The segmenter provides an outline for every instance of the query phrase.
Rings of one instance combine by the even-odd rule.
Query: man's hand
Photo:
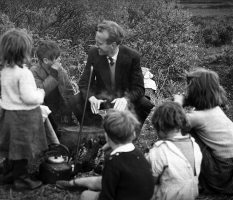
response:
[[[122,97],[124,98],[118,98],[114,99],[111,103],[115,103],[114,108],[114,109],[121,110],[125,110],[127,106],[128,102],[127,102],[126,98]]]
[[[91,105],[91,107],[92,113],[97,114],[100,107],[100,104],[103,102],[105,102],[105,100],[97,99],[96,97],[92,96],[89,98],[89,101]]]

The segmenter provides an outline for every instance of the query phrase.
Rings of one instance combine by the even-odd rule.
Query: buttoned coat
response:
[[[114,98],[125,97],[133,103],[135,102],[144,96],[145,92],[143,77],[142,71],[140,65],[140,56],[138,52],[128,47],[122,45],[120,46],[115,67],[115,89],[113,90],[111,86],[110,68],[109,63],[105,55],[99,55],[97,47],[92,48],[89,53],[87,63],[79,82],[79,88],[84,99],[85,98],[87,90],[88,83],[90,75],[91,66],[93,66],[93,73],[90,88],[90,92],[88,97],[95,96],[99,99],[106,99],[110,101],[114,99]]]

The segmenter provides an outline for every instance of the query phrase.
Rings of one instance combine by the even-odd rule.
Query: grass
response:
[[[37,200],[45,200],[49,199],[58,200],[69,200],[74,199],[78,200],[80,196],[81,190],[70,191],[66,191],[56,188],[54,184],[49,184],[42,187],[38,189],[33,191],[23,190],[17,190],[13,188],[13,185],[4,185],[1,181],[1,174],[0,177],[0,199],[3,200],[32,200],[30,199]],[[208,65],[208,67],[218,72],[220,76],[220,80],[227,91],[229,98],[228,105],[229,103],[229,109],[226,113],[232,121],[233,119],[233,91],[231,78],[229,75],[231,69],[222,63],[216,63],[214,64]],[[226,16],[233,15],[233,8],[226,8],[218,9],[208,8],[202,5],[193,5],[189,4],[189,7],[186,6],[194,15],[199,16],[215,16],[213,15],[222,16]],[[152,145],[156,138],[152,127],[148,119],[144,126],[138,142],[135,145],[145,151]],[[222,195],[214,194],[200,194],[197,199],[202,200],[233,200],[233,196]],[[208,50],[210,55],[215,54],[219,52],[219,48],[211,48]],[[35,162],[31,164],[32,171],[38,170],[39,162]],[[156,105],[160,103],[164,99],[157,99]],[[91,175],[91,173],[87,175]]]
[[[75,199],[78,200],[80,196],[81,190],[66,191],[58,189],[54,184],[49,184],[42,187],[38,189],[33,191],[23,190],[17,190],[13,188],[13,185],[4,185],[1,181],[1,175],[0,178],[0,199],[3,200],[45,200],[49,199],[54,200],[71,200]],[[156,135],[154,133],[153,128],[150,123],[150,115],[146,121],[141,134],[138,141],[135,145],[144,151],[148,150],[152,145],[156,139]],[[229,73],[230,69],[224,71],[225,65],[214,64],[209,67],[218,72],[218,71],[225,72],[220,74],[220,79],[223,78],[222,82],[225,83],[225,88],[229,94],[230,97],[229,102],[229,109],[226,114],[233,120],[233,115],[232,117],[233,109],[233,91],[231,85],[231,78],[225,74]],[[202,200],[233,200],[233,196],[222,195],[214,194],[200,194],[197,199]],[[37,162],[32,162],[30,166],[32,171],[38,170],[39,161],[35,161]],[[165,99],[157,99],[156,105],[161,103]],[[94,175],[92,171],[86,176]],[[210,52],[213,53],[211,49]],[[78,175],[83,175],[82,173]],[[153,110],[151,113],[152,114]]]
[[[222,4],[220,0],[217,4],[215,3],[205,3],[205,1],[199,1],[199,3],[191,3],[193,2],[185,3],[181,3],[180,5],[192,12],[194,16],[233,16],[233,1],[223,2]],[[185,2],[184,0],[183,2]]]
[[[3,200],[32,200],[30,199],[37,200],[46,200],[50,199],[57,200],[62,200],[66,199],[67,200],[71,200],[75,199],[78,200],[79,197],[81,192],[80,190],[72,191],[66,191],[58,189],[53,185],[46,185],[37,190],[29,191],[23,190],[25,191],[16,190],[11,188],[10,185],[7,185],[0,188],[0,199]]]
[[[193,12],[193,15],[198,16],[222,16],[220,17],[225,16],[233,16],[233,8],[227,9],[228,8],[222,9],[209,9],[211,8],[207,9],[203,8],[202,9],[198,8],[186,8],[189,9],[192,14]]]

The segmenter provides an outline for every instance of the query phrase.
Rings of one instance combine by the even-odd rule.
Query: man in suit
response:
[[[102,121],[98,114],[100,108],[107,108],[112,107],[115,109],[123,110],[127,108],[135,112],[142,125],[149,114],[153,106],[149,100],[145,96],[145,91],[142,71],[140,65],[140,56],[137,51],[121,44],[123,39],[124,33],[123,29],[115,22],[105,20],[99,24],[95,39],[97,44],[90,51],[88,57],[86,66],[79,82],[80,95],[75,115],[80,115],[77,120],[81,121],[81,114],[83,113],[84,101],[86,97],[89,78],[90,76],[91,66],[93,66],[93,71],[90,88],[90,91],[88,95],[88,102],[86,116],[84,121],[88,123],[97,124]]]

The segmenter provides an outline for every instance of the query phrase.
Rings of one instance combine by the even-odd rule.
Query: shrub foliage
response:
[[[97,24],[104,19],[115,21],[121,25],[127,30],[124,44],[136,49],[141,53],[141,65],[150,69],[158,86],[160,94],[167,96],[171,95],[177,89],[175,85],[180,85],[179,81],[183,78],[180,75],[183,71],[200,64],[205,56],[205,54],[201,47],[208,45],[219,46],[232,42],[233,32],[233,26],[229,23],[229,19],[222,21],[216,21],[215,25],[208,25],[208,20],[204,21],[202,19],[194,17],[186,10],[182,9],[171,0],[96,0],[94,1],[82,0],[0,0],[0,34],[13,27],[25,28],[32,36],[34,40],[34,45],[36,48],[40,40],[49,39],[55,40],[62,50],[62,58],[63,66],[68,70],[71,80],[77,83],[86,61],[89,47],[94,44],[94,37]],[[33,56],[32,62],[37,62],[36,56]]]

